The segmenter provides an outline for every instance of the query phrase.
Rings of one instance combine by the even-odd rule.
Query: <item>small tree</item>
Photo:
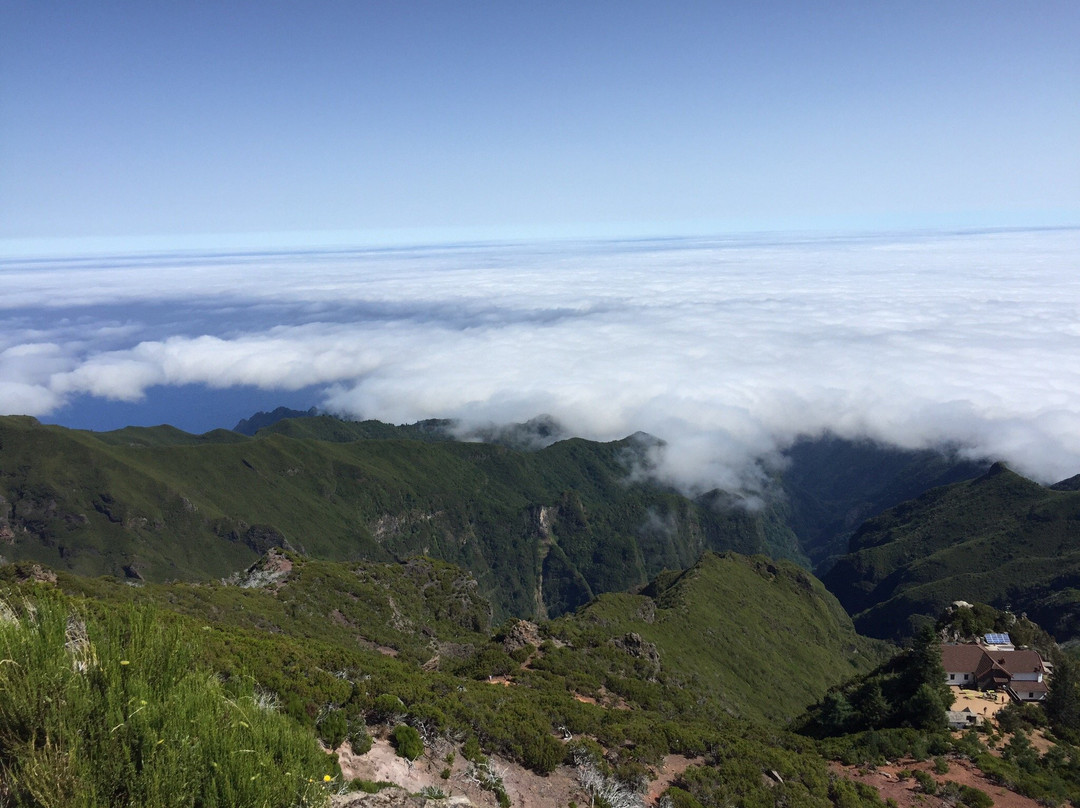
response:
[[[861,724],[869,729],[876,729],[886,726],[889,718],[890,707],[883,694],[879,679],[873,678],[867,680],[856,692],[852,700],[854,709],[858,714]]]
[[[913,696],[905,702],[902,709],[906,723],[917,729],[929,731],[945,729],[947,725],[945,709],[937,689],[923,682]]]
[[[931,627],[925,626],[916,637],[904,667],[903,678],[907,696],[903,699],[905,716],[911,725],[928,729],[945,723],[945,712],[953,702],[954,695],[946,680],[946,675],[942,661],[940,638]],[[935,704],[940,712],[940,722],[930,719],[928,712]]]
[[[1054,668],[1054,674],[1049,683],[1049,690],[1045,705],[1046,713],[1055,734],[1074,742],[1080,735],[1080,693],[1077,688],[1076,671],[1073,663],[1061,655]]]

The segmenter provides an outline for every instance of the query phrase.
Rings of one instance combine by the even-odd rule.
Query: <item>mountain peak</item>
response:
[[[246,419],[242,419],[233,427],[233,431],[250,436],[254,436],[258,430],[282,420],[290,418],[311,417],[317,415],[317,409],[313,407],[306,411],[295,410],[283,406],[275,409],[271,412],[260,411]]]

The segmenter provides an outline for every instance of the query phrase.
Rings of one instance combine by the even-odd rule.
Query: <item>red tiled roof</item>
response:
[[[1048,693],[1048,687],[1045,681],[1041,682],[1034,681],[1014,680],[1008,685],[1009,689],[1023,699],[1023,694],[1030,693],[1037,694]]]
[[[984,650],[979,646],[972,644],[965,644],[961,645],[942,645],[942,662],[947,673],[956,673],[961,672],[974,673],[984,655]]]
[[[942,645],[942,662],[947,673],[972,672],[979,681],[987,677],[997,680],[1007,680],[1016,674],[1039,672],[1044,670],[1041,657],[1036,651],[1030,650],[1010,651],[990,650],[976,644]]]
[[[1015,651],[997,651],[989,652],[1002,667],[1012,675],[1022,673],[1043,672],[1043,666],[1041,656],[1034,650],[1017,650]]]

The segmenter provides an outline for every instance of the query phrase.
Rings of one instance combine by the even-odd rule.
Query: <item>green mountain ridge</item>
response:
[[[390,560],[420,553],[471,569],[499,615],[540,616],[560,614],[587,602],[594,594],[640,585],[664,568],[687,568],[705,548],[798,557],[798,541],[777,514],[691,501],[671,489],[643,482],[627,482],[628,466],[639,450],[634,438],[605,444],[572,438],[532,452],[499,445],[390,437],[356,438],[357,430],[399,436],[403,428],[348,423],[322,416],[278,421],[250,439],[223,430],[192,437],[166,426],[98,434],[42,425],[25,416],[0,419],[0,554],[10,560],[33,560],[83,575],[113,574],[154,581],[223,577],[245,567],[272,546],[291,548],[317,558]]]
[[[813,439],[807,438],[798,441],[785,452],[789,462],[783,473],[782,485],[789,504],[786,520],[796,534],[817,575],[824,575],[836,559],[847,552],[849,539],[866,519],[934,488],[979,476],[990,466],[990,462],[966,460],[950,450],[905,450],[864,440],[851,440],[825,435]]]
[[[886,638],[912,632],[915,622],[936,616],[945,605],[959,599],[1026,613],[1062,642],[1079,635],[1080,626],[1080,492],[1039,485],[998,464],[977,479],[932,490],[866,521],[851,539],[850,550],[822,580],[852,615],[859,632]]]
[[[788,721],[827,688],[866,670],[883,657],[886,646],[858,635],[845,610],[815,577],[790,562],[726,553],[719,555],[707,552],[695,565],[682,573],[661,575],[638,594],[610,593],[602,595],[573,615],[572,622],[599,625],[612,634],[634,633],[657,646],[662,664],[671,659],[684,686],[705,689],[736,708],[738,715]],[[784,688],[774,687],[775,682],[785,682]]]

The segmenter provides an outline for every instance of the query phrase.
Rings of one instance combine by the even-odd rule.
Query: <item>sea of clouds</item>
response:
[[[691,491],[711,487],[753,492],[780,451],[800,436],[830,432],[913,448],[952,445],[972,456],[1006,459],[1016,470],[1046,482],[1080,473],[1080,230],[951,234],[527,244],[362,251],[0,262],[0,412],[47,416],[81,395],[130,402],[159,385],[253,386],[284,391],[316,386],[328,411],[401,423],[431,417],[459,419],[464,427],[518,422],[549,413],[571,434],[609,440],[642,430],[665,440],[655,473]]]

